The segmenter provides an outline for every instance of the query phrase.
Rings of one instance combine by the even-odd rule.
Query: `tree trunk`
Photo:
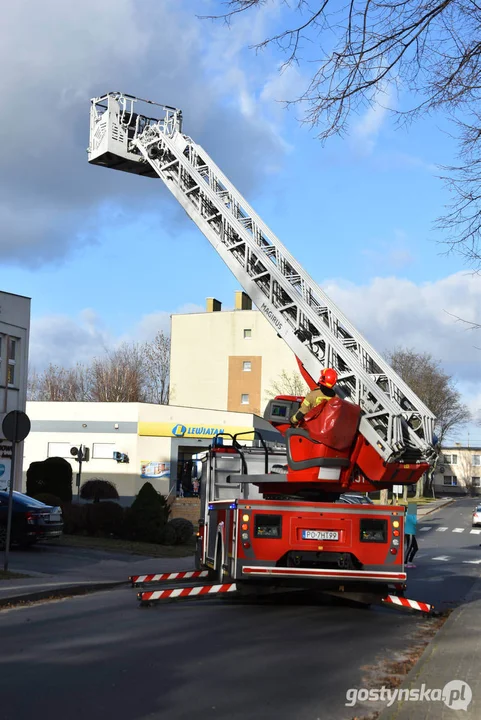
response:
[[[416,485],[416,489],[415,498],[419,498],[423,496],[423,490],[425,479],[425,475],[423,475],[418,481]]]
[[[380,502],[383,506],[384,505],[388,504],[388,490],[386,489],[380,491]]]

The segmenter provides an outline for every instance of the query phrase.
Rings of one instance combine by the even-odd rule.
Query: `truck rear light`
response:
[[[392,555],[396,555],[398,551],[397,552],[397,548],[392,548],[391,547],[390,552]]]
[[[245,549],[249,549],[251,546],[249,542],[243,542],[243,546]]]
[[[360,520],[360,542],[384,543],[387,542],[387,521],[382,519],[377,519],[365,518]]]
[[[393,534],[395,537],[399,537],[400,533],[400,531],[399,530],[395,530],[394,529]]]
[[[244,531],[248,530],[248,525],[247,523],[243,523],[241,527],[242,530]]]
[[[282,515],[259,514],[254,515],[254,536],[257,538],[280,538],[282,535]]]

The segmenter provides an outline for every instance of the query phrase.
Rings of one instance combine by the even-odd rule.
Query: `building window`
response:
[[[473,455],[472,458],[472,465],[476,466],[480,466],[481,464],[481,455]]]
[[[242,394],[241,397],[241,404],[246,405],[250,404],[249,403],[249,395],[247,394]]]
[[[252,330],[250,329],[244,329],[243,333],[244,339],[250,339],[252,336]]]
[[[244,361],[243,364],[243,371],[246,372],[250,372],[252,369],[252,365],[251,361]]]
[[[447,464],[452,465],[456,465],[457,463],[457,454],[445,454],[444,457],[444,462]]]
[[[444,476],[443,479],[443,484],[446,486],[457,486],[457,478],[454,476]]]
[[[8,385],[11,386],[15,385],[16,379],[16,368],[17,346],[17,340],[10,338],[9,344],[8,355],[7,382]]]
[[[481,477],[476,476],[471,478],[473,487],[481,487]]]

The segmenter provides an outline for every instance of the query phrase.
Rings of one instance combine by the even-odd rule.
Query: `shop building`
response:
[[[189,494],[192,490],[191,467],[196,455],[209,447],[217,433],[247,433],[255,429],[260,431],[269,444],[283,443],[282,438],[266,420],[251,413],[231,412],[141,403],[27,402],[27,411],[32,421],[32,430],[25,442],[23,469],[23,488],[26,488],[26,473],[31,463],[44,460],[50,457],[60,457],[70,461],[74,475],[73,489],[75,494],[78,463],[70,451],[81,445],[89,450],[89,461],[82,463],[81,483],[95,477],[114,482],[123,503],[129,504],[147,480],[163,495]],[[242,441],[251,443],[253,438],[253,434],[242,436]]]

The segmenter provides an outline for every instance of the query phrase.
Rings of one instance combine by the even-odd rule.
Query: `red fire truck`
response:
[[[201,497],[202,505],[196,571],[174,574],[175,578],[194,579],[210,576],[217,584],[141,594],[141,601],[180,596],[284,585],[303,586],[314,583],[327,591],[382,597],[394,586],[397,605],[410,602],[401,597],[406,578],[403,554],[403,508],[339,504],[336,500],[347,490],[370,491],[416,482],[436,457],[433,414],[365,339],[294,258],[199,144],[183,132],[181,110],[117,92],[91,100],[89,158],[90,163],[156,179],[161,179],[227,265],[251,300],[297,357],[303,377],[312,389],[322,368],[333,367],[338,375],[335,399],[308,414],[300,427],[292,429],[287,422],[303,398],[279,397],[269,403],[265,416],[277,429],[283,444],[275,448],[258,435],[250,443],[240,437],[217,439],[206,458]],[[138,582],[173,579],[172,574],[144,576]]]
[[[313,587],[366,603],[384,600],[392,594],[402,596],[406,579],[403,546],[404,507],[338,503],[340,494],[350,490],[372,491],[391,486],[393,476],[400,482],[415,482],[426,469],[427,465],[393,463],[385,468],[385,478],[369,481],[359,465],[367,445],[359,431],[360,407],[341,399],[336,399],[307,413],[305,420],[297,429],[284,422],[296,412],[303,398],[283,396],[269,402],[264,415],[285,438],[286,450],[268,447],[259,433],[257,447],[247,446],[240,437],[217,438],[205,458],[201,489],[201,518],[196,557],[198,570],[208,570],[210,578],[223,587],[235,582],[237,591],[263,590],[284,587]]]

